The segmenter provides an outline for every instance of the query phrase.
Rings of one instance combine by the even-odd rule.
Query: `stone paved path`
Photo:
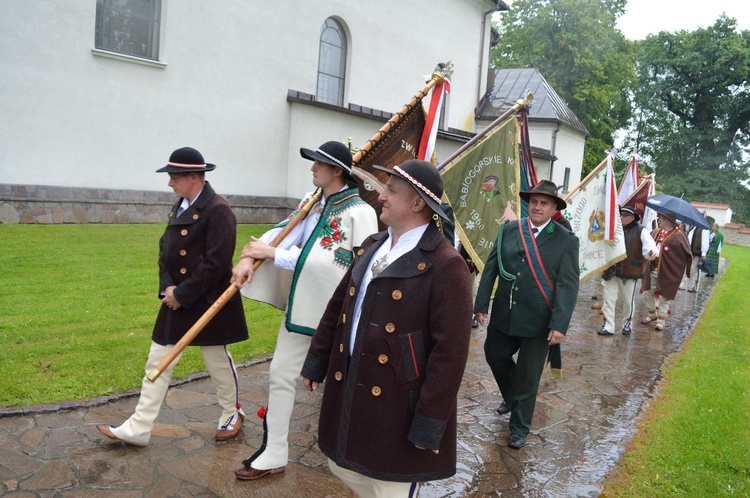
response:
[[[717,280],[702,279],[703,288],[695,295],[680,291],[663,333],[638,323],[631,336],[598,337],[595,332],[601,326],[601,315],[590,309],[593,283],[583,284],[570,331],[563,347],[564,379],[543,378],[532,430],[525,448],[516,451],[507,447],[508,419],[493,413],[502,400],[483,356],[484,327],[473,332],[471,352],[459,398],[459,471],[453,478],[423,485],[419,497],[472,496],[546,497],[598,496],[605,475],[612,470],[635,432],[638,418],[657,386],[664,358],[679,349],[699,316]],[[221,443],[212,440],[218,414],[211,380],[203,378],[171,387],[148,448],[139,448],[104,442],[94,427],[100,423],[121,423],[131,414],[138,399],[132,393],[80,403],[18,409],[0,409],[0,495],[15,497],[225,497],[246,496],[269,497],[354,497],[327,469],[324,457],[316,446],[316,426],[321,393],[309,393],[300,388],[290,436],[292,462],[285,473],[253,482],[237,481],[231,472],[261,444],[260,418],[250,415],[238,440]],[[243,403],[249,415],[267,400],[268,364],[267,357],[240,369]],[[636,321],[643,317],[643,304],[637,303]]]

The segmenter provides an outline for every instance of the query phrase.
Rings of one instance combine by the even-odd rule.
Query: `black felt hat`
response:
[[[443,181],[441,176],[436,167],[428,162],[420,160],[409,160],[396,167],[395,165],[392,169],[375,165],[373,167],[390,175],[394,175],[404,180],[412,186],[422,198],[431,210],[446,220],[450,220],[440,207],[443,190]]]
[[[349,147],[340,142],[334,141],[329,141],[314,150],[306,148],[301,148],[300,153],[303,158],[314,161],[318,161],[332,166],[341,168],[344,172],[347,179],[354,180],[351,172],[353,159]]]
[[[201,153],[195,149],[190,147],[184,147],[173,151],[166,166],[156,170],[156,172],[179,173],[202,172],[215,170],[215,164],[206,163]]]
[[[621,206],[619,210],[621,214],[622,213],[625,212],[630,214],[634,217],[636,222],[640,220],[640,217],[638,213],[632,207],[625,205],[627,206]]]

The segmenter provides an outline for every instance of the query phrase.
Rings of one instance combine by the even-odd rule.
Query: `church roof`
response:
[[[529,109],[529,121],[548,121],[561,123],[587,136],[590,134],[586,127],[536,68],[520,68],[518,69],[490,69],[488,77],[487,91],[477,107],[476,114],[478,119],[485,120],[494,120],[514,105],[519,99],[523,99],[528,92],[534,93],[534,100]]]

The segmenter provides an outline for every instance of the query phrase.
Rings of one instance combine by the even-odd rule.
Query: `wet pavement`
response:
[[[285,473],[253,481],[237,481],[231,472],[261,444],[261,420],[252,413],[267,400],[269,357],[249,362],[239,370],[244,408],[249,417],[236,441],[214,442],[215,421],[219,413],[211,380],[200,374],[171,388],[148,447],[140,448],[104,441],[94,427],[99,423],[122,423],[132,412],[137,402],[137,391],[80,402],[24,408],[0,408],[0,495],[15,497],[224,497],[247,496],[270,497],[354,497],[330,472],[315,442],[320,392],[309,393],[300,387],[290,432],[290,462]],[[718,279],[701,279],[702,288],[695,295],[680,290],[663,333],[637,322],[646,314],[638,297],[632,336],[601,337],[596,334],[603,317],[591,308],[592,282],[583,283],[570,331],[563,345],[563,379],[543,376],[532,428],[525,447],[519,450],[508,448],[508,416],[497,416],[495,410],[502,400],[483,355],[484,327],[473,331],[470,356],[458,401],[459,410],[458,473],[452,478],[423,485],[419,497],[470,496],[545,497],[598,496],[606,473],[611,472],[637,429],[638,418],[657,388],[664,359],[681,347],[701,313]]]

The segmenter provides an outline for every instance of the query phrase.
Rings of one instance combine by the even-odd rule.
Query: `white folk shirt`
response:
[[[179,208],[177,212],[181,213],[180,214],[180,215],[185,212],[200,195],[202,193],[203,189],[201,189],[198,194],[194,197],[192,202],[190,201],[186,198],[182,198],[182,201]]]
[[[275,250],[275,256],[273,262],[277,268],[294,271],[301,253],[301,249],[306,243],[316,226],[325,207],[326,201],[326,197],[322,196],[320,201],[312,208],[308,216],[297,225],[293,229],[284,239]],[[277,228],[268,231],[260,239],[268,245],[283,228]],[[339,192],[348,188],[345,184]]]
[[[402,256],[416,247],[428,227],[429,222],[406,232],[400,236],[395,246],[391,247],[393,236],[391,227],[388,227],[388,237],[375,253],[369,263],[370,267],[364,276],[359,288],[354,308],[354,315],[350,331],[349,355],[352,354],[359,322],[361,315],[361,308],[367,288],[373,277],[373,267],[376,262],[385,257],[387,262],[386,266],[392,263]]]
[[[651,260],[659,256],[659,248],[650,233],[645,228],[640,231],[640,238],[642,245],[642,255],[646,260]]]

